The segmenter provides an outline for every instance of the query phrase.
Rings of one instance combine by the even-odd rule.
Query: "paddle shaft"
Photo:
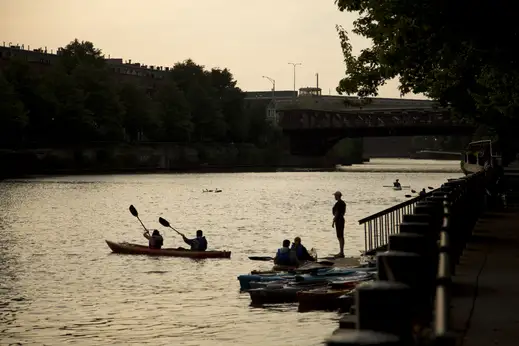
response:
[[[136,217],[139,221],[145,230],[146,231],[148,231],[146,227],[145,227],[143,223],[139,217],[140,216],[136,216]]]
[[[181,233],[170,225],[168,226],[176,232],[183,237],[185,237],[184,234]]]

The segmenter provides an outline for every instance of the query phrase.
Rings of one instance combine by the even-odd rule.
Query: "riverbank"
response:
[[[254,172],[291,171],[334,171],[337,163],[355,164],[362,163],[362,158],[355,159],[346,155],[339,156],[334,153],[321,157],[304,157],[291,155],[287,152],[277,147],[259,148],[250,144],[202,144],[150,143],[134,145],[124,144],[110,144],[101,143],[87,147],[13,150],[0,150],[0,161],[2,168],[0,175],[0,179],[15,178],[37,175],[80,175],[103,174],[146,173],[182,173]]]

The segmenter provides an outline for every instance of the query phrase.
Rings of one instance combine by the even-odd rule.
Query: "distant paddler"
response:
[[[400,188],[402,187],[399,181],[399,179],[396,179],[394,183],[393,182],[393,187],[396,188]]]

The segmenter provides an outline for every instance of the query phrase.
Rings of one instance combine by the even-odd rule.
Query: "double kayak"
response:
[[[181,257],[198,259],[213,258],[231,258],[231,251],[193,251],[185,249],[164,248],[162,249],[152,249],[147,246],[122,242],[123,243],[118,243],[105,240],[112,252],[120,254],[141,255],[158,256]]]

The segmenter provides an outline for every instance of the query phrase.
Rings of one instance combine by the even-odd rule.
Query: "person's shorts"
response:
[[[336,220],[335,225],[336,232],[337,238],[344,238],[344,236],[345,220],[343,219],[341,220]]]

